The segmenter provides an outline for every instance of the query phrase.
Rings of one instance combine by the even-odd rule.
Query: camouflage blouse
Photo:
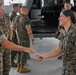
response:
[[[4,40],[8,38],[4,35],[2,28],[1,26],[0,28],[0,43]]]
[[[1,42],[5,39],[7,39],[8,35],[9,28],[11,23],[10,23],[9,19],[9,15],[6,13],[5,12],[3,19],[0,20],[0,42]]]
[[[65,31],[64,30],[63,35],[60,41],[60,46],[61,44],[63,55],[62,53],[63,57],[63,74],[61,75],[76,75],[76,27],[73,25],[71,25],[71,26],[67,32]]]
[[[29,26],[30,22],[30,20],[28,16],[26,15],[20,14],[22,15],[18,15],[15,19],[13,24],[16,31],[17,28],[17,31],[20,42],[25,42],[25,40],[28,44],[30,41],[29,36],[26,29],[26,26]]]
[[[13,22],[15,17],[18,15],[13,11],[9,14],[9,18],[11,22]]]

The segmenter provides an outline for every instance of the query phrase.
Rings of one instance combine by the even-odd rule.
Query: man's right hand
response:
[[[36,51],[30,48],[29,51],[29,53],[34,54],[36,54]]]

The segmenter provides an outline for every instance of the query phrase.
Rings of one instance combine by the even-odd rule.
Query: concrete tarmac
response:
[[[44,60],[45,61],[39,62],[37,62],[36,59],[37,57],[34,55],[29,55],[32,57],[28,60],[27,65],[26,63],[27,68],[31,69],[31,72],[27,73],[19,73],[16,68],[11,68],[10,73],[10,75],[61,75],[62,67],[62,60],[57,59],[57,57],[53,58],[49,58]],[[38,54],[42,54],[47,53],[55,49],[59,43],[59,40],[58,40],[53,37],[49,38],[35,38],[35,45],[33,45],[30,43],[31,44],[31,48],[35,49]]]

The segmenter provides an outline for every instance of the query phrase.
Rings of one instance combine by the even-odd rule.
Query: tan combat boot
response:
[[[19,72],[22,73],[26,73],[30,72],[30,69],[27,68],[20,64],[19,67]]]
[[[17,67],[17,64],[13,61],[11,59],[11,67]]]
[[[20,68],[20,64],[17,64],[17,70],[18,72]]]

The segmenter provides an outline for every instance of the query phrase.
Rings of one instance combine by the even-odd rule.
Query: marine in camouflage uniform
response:
[[[60,35],[61,35],[60,38],[60,44],[62,52],[63,62],[63,70],[62,75],[76,75],[76,28],[74,24],[75,22],[76,21],[72,10],[66,10],[62,11],[60,15],[59,20],[60,25],[63,25],[65,29],[64,30]]]
[[[20,45],[27,47],[30,47],[30,39],[28,34],[26,28],[29,27],[30,23],[30,21],[27,15],[24,15],[22,14],[18,16],[15,18],[14,25],[15,30],[17,27],[18,36],[20,41]],[[24,66],[26,64],[29,54],[30,53],[26,53],[22,51],[21,53],[21,50],[18,54],[18,64],[20,64]]]
[[[22,14],[16,17],[13,25],[14,25],[15,30],[17,30],[18,36],[16,36],[20,38],[19,39],[20,43],[19,41],[20,45],[27,47],[30,47],[30,38],[32,39],[30,36],[29,38],[29,34],[32,35],[30,34],[32,34],[31,30],[30,21],[29,17],[28,17],[27,13],[23,14],[25,13],[20,13]],[[24,53],[22,50],[22,52],[20,51],[18,55],[18,63],[20,66],[24,66],[22,68],[21,70],[18,66],[18,71],[23,73],[30,72],[30,70],[24,67],[25,63],[26,64],[29,54],[28,53]],[[21,10],[22,8],[22,12],[25,11],[25,12],[27,11],[26,7],[22,7]],[[28,32],[27,30],[29,27],[30,31],[28,31],[31,33],[29,33]]]
[[[17,66],[14,62],[15,56],[17,55],[18,51],[11,51],[11,66],[13,67],[17,67]],[[14,9],[9,15],[10,20],[12,23],[17,15],[15,11],[14,13]],[[13,29],[13,34],[12,41],[16,44],[18,44],[17,37],[16,38],[16,33]]]
[[[61,10],[66,10],[70,9],[74,12],[73,13],[76,20],[76,13],[72,8],[72,7],[71,3],[66,1],[64,4],[64,8]],[[57,37],[60,41],[60,38],[58,37],[60,33],[64,30],[64,27],[62,26],[58,26],[58,31],[57,34],[58,32]],[[62,55],[61,54],[58,58],[58,59],[62,59]],[[72,23],[76,26],[76,22]]]
[[[18,25],[17,24],[17,29],[19,38],[21,45],[26,47],[30,47],[30,41],[29,36],[26,30],[26,28],[30,25],[30,21],[27,15],[20,15],[20,20],[19,18],[20,22],[20,26]],[[29,54],[24,52],[20,52],[21,54],[19,60],[17,61],[21,63],[19,64],[25,65],[27,61],[28,57]],[[21,35],[22,34],[24,35]]]
[[[0,47],[0,75],[9,75],[10,67],[10,58],[11,60],[10,55],[10,50],[7,50],[1,46]],[[0,42],[3,41],[3,40],[8,38],[8,32],[10,24],[9,20],[9,16],[6,14],[5,13],[3,19],[0,20],[0,36],[3,36],[0,38]],[[5,34],[7,37],[7,38],[4,36]]]
[[[43,59],[55,57],[62,53],[63,64],[63,68],[62,75],[76,75],[76,27],[72,24],[75,20],[74,15],[72,10],[65,10],[61,12],[59,18],[59,23],[62,27],[63,25],[65,29],[64,30],[62,33],[62,35],[60,34],[61,35],[60,40],[58,47],[54,50],[50,52],[43,55],[38,56],[37,60],[40,61],[45,60]]]

